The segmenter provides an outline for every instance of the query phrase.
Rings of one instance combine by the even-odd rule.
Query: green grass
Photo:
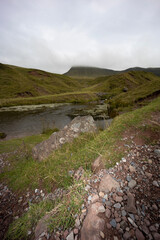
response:
[[[6,236],[6,239],[10,239],[14,240],[21,239],[27,239],[28,233],[28,231],[32,230],[33,226],[34,228],[40,218],[44,216],[46,212],[51,211],[55,206],[55,202],[51,201],[43,201],[37,204],[30,204],[30,206],[28,212],[26,213],[20,218],[14,221],[10,226]]]
[[[16,220],[11,224],[7,233],[6,238],[11,240],[22,239],[28,239],[28,231],[32,230],[36,225],[38,222],[46,213],[47,212],[49,217],[47,221],[46,222],[47,228],[48,226],[48,231],[52,232],[54,228],[55,230],[59,228],[60,228],[64,230],[74,226],[75,222],[75,215],[80,213],[81,207],[83,202],[83,198],[85,194],[84,185],[83,181],[78,181],[80,182],[75,182],[67,191],[67,192],[66,196],[65,194],[62,199],[56,199],[56,201],[46,200],[43,201],[37,204],[30,204],[30,206],[28,212],[23,215],[23,216]]]
[[[0,99],[0,107],[4,107],[22,105],[35,105],[42,104],[55,103],[59,103],[63,102],[68,103],[86,103],[90,101],[94,101],[99,99],[98,98],[95,93],[89,92],[74,92],[72,93],[66,93],[51,95],[42,96],[38,97],[18,98],[12,98],[4,99]]]
[[[59,74],[55,74],[35,69],[30,69],[13,66],[10,65],[0,64],[0,99],[6,98],[29,97],[33,97],[46,95],[57,94],[67,92],[72,92],[81,89],[80,85],[77,81],[65,76]]]

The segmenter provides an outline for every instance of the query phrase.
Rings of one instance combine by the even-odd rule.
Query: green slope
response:
[[[72,78],[64,75],[56,74],[34,69],[30,69],[13,66],[10,65],[0,64],[0,107],[4,106],[47,103],[58,102],[87,102],[96,100],[103,95],[103,99],[107,99],[107,102],[114,108],[119,108],[133,105],[139,101],[143,101],[145,99],[159,94],[160,90],[160,77],[149,72],[144,71],[140,71],[139,67],[136,71],[123,72],[113,75],[114,70],[110,72],[111,76],[106,76],[94,78],[92,75],[100,73],[101,69],[95,68],[90,68],[90,72],[86,67],[86,74],[89,74],[88,77],[83,77],[84,72],[79,68],[77,74],[82,75],[82,77]],[[102,95],[96,93],[104,93]]]
[[[67,92],[72,92],[78,89],[80,89],[80,85],[77,81],[65,76],[59,74],[55,74],[39,70],[34,69],[30,69],[13,66],[10,65],[0,64],[0,98],[5,98],[28,97],[33,97],[46,95],[57,94]]]
[[[111,107],[114,108],[121,108],[133,105],[138,102],[145,100],[147,98],[156,96],[160,94],[160,77],[153,74],[154,73],[135,71],[131,71],[131,72],[116,74],[118,75],[101,77],[95,79],[90,82],[91,86],[86,89],[86,90],[94,92],[101,92],[105,93],[103,97],[107,99],[107,101],[106,102],[113,106]]]
[[[131,71],[141,71],[154,73],[155,75],[160,76],[160,68],[142,68],[140,67],[130,68],[123,70],[119,71],[108,69],[102,68],[90,67],[86,67],[82,66],[80,67],[73,67],[67,72],[63,75],[69,76],[75,78],[94,78],[104,76],[108,76],[115,75],[121,73],[123,73]]]

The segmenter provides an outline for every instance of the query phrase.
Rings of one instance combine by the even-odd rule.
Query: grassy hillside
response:
[[[65,75],[55,74],[39,70],[23,68],[4,64],[0,64],[0,107],[31,104],[37,104],[59,102],[81,103],[98,100],[103,92],[103,97],[111,106],[111,108],[116,108],[119,110],[124,107],[130,106],[149,97],[157,96],[160,91],[160,77],[149,72],[139,71],[141,69],[136,67],[136,71],[132,71],[120,73],[113,75],[114,71],[105,69],[84,67],[72,68],[71,72],[80,77],[71,78]],[[110,74],[110,76],[106,76],[95,78],[95,76],[102,73]]]
[[[148,72],[130,71],[132,72],[123,73],[112,76],[108,76],[97,78],[91,82],[89,83],[92,85],[85,90],[96,92],[95,91],[99,92],[103,92],[107,93],[103,96],[107,99],[107,102],[111,104],[114,108],[126,107],[134,104],[140,101],[142,101],[149,97],[153,97],[158,95],[159,93],[160,95],[160,77]],[[93,84],[94,81],[94,86]]]
[[[131,68],[124,70],[119,71],[108,69],[102,68],[90,67],[86,67],[82,66],[80,67],[73,67],[67,72],[63,75],[69,76],[75,78],[94,78],[104,76],[108,76],[115,75],[121,73],[123,73],[131,71],[139,71],[150,72],[158,76],[160,76],[160,68],[143,68],[139,67]]]
[[[46,95],[57,94],[67,92],[72,92],[76,90],[81,88],[80,84],[77,81],[70,78],[69,77],[57,74],[53,74],[48,72],[43,71],[34,69],[30,69],[13,66],[10,65],[0,64],[0,98],[6,98],[29,97],[33,97]]]

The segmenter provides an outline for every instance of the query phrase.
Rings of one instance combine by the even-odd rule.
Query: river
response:
[[[6,107],[0,108],[0,132],[3,132],[7,134],[6,140],[14,138],[18,138],[42,133],[44,129],[51,128],[56,128],[61,129],[73,119],[69,115],[75,111],[79,109],[84,109],[88,107],[87,105],[67,104],[63,104],[57,103],[59,104],[50,104],[32,105],[20,106],[10,107]],[[111,120],[95,120],[98,127],[103,129],[106,127],[106,123]]]

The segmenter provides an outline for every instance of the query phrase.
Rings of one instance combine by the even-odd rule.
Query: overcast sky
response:
[[[0,0],[0,62],[21,66],[43,69],[52,72],[63,73],[71,67],[77,65],[94,66],[119,70],[134,66],[149,67],[160,67],[160,0]]]

